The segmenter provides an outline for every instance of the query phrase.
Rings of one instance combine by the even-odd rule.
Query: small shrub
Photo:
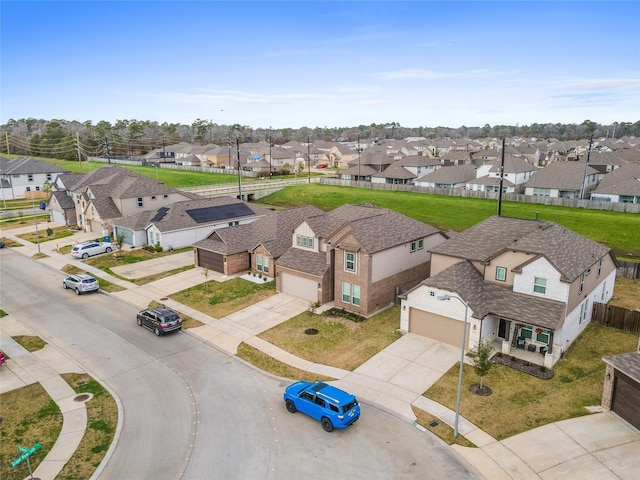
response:
[[[516,361],[516,357],[515,356],[511,356],[511,361],[515,362]]]
[[[159,253],[163,251],[163,247],[161,245],[157,245],[154,247],[154,251]]]
[[[47,228],[46,232],[47,236],[53,236],[53,230],[51,228]]]
[[[540,366],[540,370],[541,372],[545,372],[546,371],[546,367],[544,366]]]

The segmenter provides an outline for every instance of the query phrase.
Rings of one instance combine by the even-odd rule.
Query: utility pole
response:
[[[76,137],[77,151],[79,163],[81,164],[81,152],[80,147],[79,132],[76,132]]]
[[[311,166],[310,157],[310,138],[308,135],[308,153],[307,157],[308,165],[308,183],[311,183],[311,179],[310,170]]]
[[[38,224],[37,220],[37,216],[35,206],[35,200],[32,200],[33,209],[34,215],[36,238],[38,248],[38,252],[39,256],[41,254],[39,238]]]
[[[503,137],[502,143],[502,147],[501,164],[499,173],[500,177],[499,186],[498,199],[498,203],[497,216],[501,216],[502,195],[503,183],[504,171],[505,149],[505,138]]]
[[[242,199],[242,187],[241,176],[240,159],[239,144],[239,140],[240,139],[236,138],[237,159],[238,179],[239,196],[238,197],[241,201]]]
[[[9,137],[9,133],[7,132],[5,132],[6,137],[7,149],[7,154],[10,154]]]
[[[110,154],[109,143],[107,138],[105,135],[105,139],[106,149],[108,162],[109,166],[111,163],[110,158]]]
[[[589,146],[587,154],[586,162],[585,163],[585,167],[580,194],[580,199],[584,199],[583,198],[585,191],[585,184],[588,170],[588,166],[589,162],[593,138],[593,134],[592,134],[589,142]]]
[[[357,181],[361,180],[360,179],[360,159],[361,153],[360,138],[359,133],[357,139],[358,143],[357,147],[358,151],[358,176]]]
[[[273,176],[272,175],[272,142],[271,127],[269,127],[269,177]]]

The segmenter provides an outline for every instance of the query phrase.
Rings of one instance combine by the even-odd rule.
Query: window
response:
[[[351,284],[344,282],[342,284],[342,301],[346,303],[350,303]]]
[[[231,221],[233,222],[228,222],[228,226],[230,227],[234,226],[238,226],[239,225],[239,221]]]
[[[411,242],[410,251],[412,253],[416,251],[416,245],[417,245],[415,241],[413,242]]]
[[[356,254],[353,252],[345,252],[345,269],[346,271],[355,272],[356,270]]]
[[[142,197],[138,197],[137,200],[137,206],[139,207],[143,207],[143,199]]]
[[[581,306],[581,308],[579,320],[579,324],[582,324],[584,320],[585,321],[587,317],[588,307],[588,299],[586,299],[584,303]]]
[[[269,271],[269,257],[265,256],[263,258],[263,272],[268,273]]]
[[[418,242],[418,249],[420,250],[424,248],[424,240],[422,239],[421,238]]]
[[[536,341],[547,344],[549,343],[550,336],[549,332],[538,328],[537,330],[536,328]]]
[[[538,277],[534,277],[534,285],[533,290],[535,293],[546,294],[546,290],[547,280],[543,278]]]
[[[262,255],[257,255],[256,258],[256,268],[258,271],[262,271],[263,266],[262,265]]]
[[[165,199],[169,198],[168,197],[168,194],[164,194],[163,197]]]
[[[360,304],[360,286],[356,285],[352,285],[352,304],[355,305],[359,306]]]
[[[525,325],[521,327],[520,334],[521,337],[531,339],[533,335],[533,330],[532,326],[526,325]]]
[[[34,181],[34,177],[33,174],[28,174],[27,177],[29,182],[33,182]]]
[[[585,274],[582,274],[580,278],[579,289],[579,293],[582,293],[584,289],[584,284]]]
[[[506,268],[504,267],[496,267],[496,272],[495,276],[496,280],[503,281],[507,280],[506,279]]]
[[[360,305],[360,286],[351,284],[343,281],[342,286],[342,301],[345,303],[349,303],[358,306]]]
[[[154,200],[156,200],[156,196],[154,195],[152,196],[151,197],[152,202]]]
[[[53,180],[52,179],[52,177],[51,173],[47,173],[46,175],[46,179],[49,181]]]
[[[301,235],[296,235],[296,245],[301,246],[309,248],[313,248],[314,244],[314,238],[312,237],[308,237]]]
[[[597,272],[597,276],[598,278],[601,274],[602,266],[603,262],[603,258],[602,257],[599,261]]]

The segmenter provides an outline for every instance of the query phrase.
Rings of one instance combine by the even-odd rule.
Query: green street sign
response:
[[[18,457],[11,462],[11,467],[14,468],[25,460],[34,453],[42,447],[41,442],[37,442],[33,447],[29,448],[18,446],[18,449],[23,453]]]

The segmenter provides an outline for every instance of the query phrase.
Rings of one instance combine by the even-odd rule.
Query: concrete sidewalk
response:
[[[118,279],[73,259],[68,255],[58,255],[55,246],[41,243],[41,251],[50,257],[38,260],[58,269],[67,264],[74,264],[96,276],[122,286],[125,290],[110,294],[143,309],[153,299],[202,322],[203,326],[185,331],[220,349],[235,354],[240,343],[244,342],[285,363],[306,371],[335,378],[335,384],[358,395],[361,400],[384,409],[412,423],[415,419],[411,407],[415,406],[432,414],[442,422],[452,426],[456,415],[453,411],[422,396],[423,392],[455,363],[459,354],[458,349],[412,334],[407,334],[352,372],[307,361],[289,353],[259,338],[257,334],[306,310],[309,302],[283,294],[277,294],[262,302],[220,319],[213,318],[172,300],[172,294],[208,280],[224,281],[229,278],[209,271],[206,279],[202,269],[196,268],[141,286]],[[565,478],[570,473],[573,478],[635,479],[640,468],[640,433],[611,413],[606,412],[547,425],[499,442],[464,418],[459,418],[459,432],[479,448],[452,447],[487,479],[540,479]],[[185,255],[176,254],[159,261],[139,262],[135,267],[120,271],[119,275],[145,276],[155,272],[161,263],[167,271],[185,265]],[[37,253],[35,245],[16,239],[25,246],[15,249],[28,256]],[[3,329],[3,349],[5,342],[5,317],[0,323]],[[55,477],[38,472],[42,480]],[[15,386],[24,381],[19,374]],[[53,461],[64,464],[58,455]],[[4,232],[4,237],[17,238]],[[74,450],[69,446],[69,456]]]

